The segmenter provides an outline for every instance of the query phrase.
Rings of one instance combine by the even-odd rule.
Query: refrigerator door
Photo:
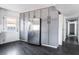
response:
[[[30,19],[29,22],[29,29],[28,38],[28,42],[32,44],[40,45],[40,18],[32,18],[34,19]]]

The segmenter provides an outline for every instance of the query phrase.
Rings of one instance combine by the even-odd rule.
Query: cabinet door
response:
[[[46,20],[48,16],[48,8],[43,8],[45,9],[41,9],[41,13],[39,14],[41,14],[41,18],[44,20]]]
[[[42,45],[48,45],[48,25],[46,20],[42,20],[42,26],[41,39]]]
[[[24,13],[20,14],[20,40],[24,40],[24,23],[23,18],[23,14]]]
[[[49,33],[49,45],[52,46],[56,46],[57,48],[58,44],[58,35],[59,23],[59,18],[57,10],[56,11],[55,7],[50,7],[49,10],[49,14],[51,18],[50,22]]]
[[[24,41],[27,42],[28,42],[28,34],[29,26],[28,22],[29,18],[28,13],[25,13],[25,19],[24,30],[24,37],[25,35],[24,39],[25,37]]]
[[[0,16],[0,44],[2,44],[5,40],[5,33],[3,31],[3,24],[4,26],[3,21],[3,17]]]
[[[48,28],[47,19],[48,13],[48,9],[42,9],[41,12],[42,23],[40,24],[42,24],[41,28],[42,26],[41,30],[42,28],[41,33],[41,39],[42,45],[48,45]]]
[[[36,18],[40,18],[40,10],[35,10],[35,16]]]
[[[34,16],[34,11],[31,11],[29,16],[31,17],[29,18],[33,18]]]

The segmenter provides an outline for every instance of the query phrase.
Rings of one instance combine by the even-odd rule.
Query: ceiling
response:
[[[79,16],[79,4],[56,4],[55,6],[64,16],[68,17]]]
[[[24,12],[25,12],[37,9],[43,8],[51,6],[53,6],[53,4],[0,4],[0,7],[8,9],[14,11],[21,12],[19,13]]]
[[[55,4],[57,5],[53,4],[0,4],[0,7],[8,9],[14,11],[21,12],[19,13],[24,12],[31,11],[36,9],[45,8],[51,6],[55,6],[63,15],[67,17],[72,16],[79,16],[79,4]]]

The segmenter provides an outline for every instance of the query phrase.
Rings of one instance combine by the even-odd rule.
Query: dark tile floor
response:
[[[79,54],[79,50],[74,49],[73,51],[73,49],[69,49],[66,47],[64,46],[66,45],[61,46],[60,45],[57,49],[48,47],[40,46],[28,44],[28,43],[20,41],[16,41],[18,42],[13,42],[0,45],[0,55],[69,55],[73,54],[71,55]]]

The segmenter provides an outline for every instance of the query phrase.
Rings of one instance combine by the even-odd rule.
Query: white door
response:
[[[3,23],[5,23],[4,27],[5,25],[5,32],[6,38],[4,43],[15,41],[19,40],[19,33],[18,26],[19,22],[18,24],[18,19],[14,17],[8,17],[4,20],[7,20]]]

